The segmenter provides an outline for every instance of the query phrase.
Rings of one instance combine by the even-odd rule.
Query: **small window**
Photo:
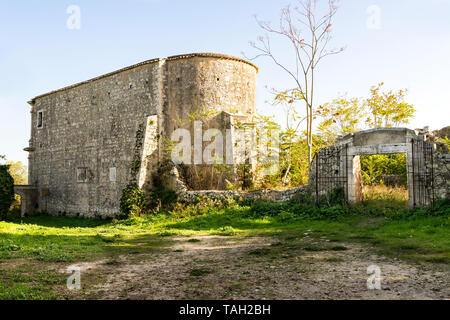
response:
[[[37,128],[43,128],[43,111],[38,111],[37,116]]]
[[[113,167],[109,169],[109,178],[110,182],[116,182],[116,169],[117,168]]]
[[[83,183],[87,182],[87,175],[88,171],[87,168],[83,167],[81,168],[77,168],[77,173],[76,171],[77,177],[77,182]]]

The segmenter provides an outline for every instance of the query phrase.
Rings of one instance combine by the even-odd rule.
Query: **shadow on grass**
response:
[[[273,229],[279,223],[267,221],[260,219],[256,220],[248,219],[228,219],[225,217],[197,217],[188,221],[175,223],[167,224],[166,228],[171,229],[185,230],[196,231],[206,231],[219,229],[225,227],[231,227],[237,229],[247,229],[258,230]]]
[[[39,215],[39,216],[19,218],[16,217],[7,219],[6,222],[21,224],[37,225],[38,226],[58,228],[93,228],[106,225],[111,224],[111,219],[89,219],[72,217],[56,216],[43,215]]]
[[[282,213],[277,215],[259,216],[253,217],[250,209],[244,208],[240,210],[233,208],[232,210],[226,209],[225,212],[199,216],[179,221],[168,222],[165,226],[167,230],[171,229],[193,231],[217,231],[216,234],[220,234],[221,230],[225,231],[229,228],[235,229],[252,233],[261,233],[294,230],[301,232],[307,229],[324,227],[327,231],[333,228],[340,229],[344,227],[350,227],[351,222],[355,218],[347,217],[343,218],[342,221],[329,219],[311,220],[304,216],[299,215]]]
[[[170,245],[173,241],[170,239],[163,239],[157,235],[138,235],[131,238],[125,237],[119,234],[95,234],[85,235],[49,234],[45,235],[32,233],[28,234],[0,233],[0,261],[6,259],[25,258],[29,258],[44,262],[60,262],[91,261],[109,255],[128,253],[140,253],[147,252],[152,249],[164,247]]]
[[[224,227],[230,227],[238,229],[256,230],[267,229],[272,229],[275,225],[279,225],[275,219],[269,219],[268,217],[252,218],[241,215],[241,212],[237,212],[233,209],[230,213],[227,209],[225,213],[221,213],[198,216],[189,218],[189,220],[170,223],[166,224],[167,229],[187,230],[196,231],[201,231],[218,230]]]

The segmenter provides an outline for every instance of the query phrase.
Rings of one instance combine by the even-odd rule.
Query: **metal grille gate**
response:
[[[412,139],[412,158],[411,175],[413,179],[412,188],[412,194],[414,207],[421,206],[433,205],[435,200],[434,187],[433,150],[434,152],[433,144],[423,141]]]
[[[320,196],[326,194],[333,192],[337,188],[343,188],[345,195],[345,199],[348,199],[348,148],[347,144],[342,146],[335,146],[319,150],[315,157],[315,185],[316,201],[318,202]]]

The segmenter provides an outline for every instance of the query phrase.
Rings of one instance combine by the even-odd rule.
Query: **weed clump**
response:
[[[145,196],[143,191],[135,184],[130,184],[123,189],[122,194],[120,201],[120,209],[122,214],[126,217],[135,217],[140,216],[143,211],[145,203]]]
[[[194,277],[198,277],[212,273],[211,272],[211,270],[204,268],[200,268],[198,269],[194,269],[190,270],[189,274]]]

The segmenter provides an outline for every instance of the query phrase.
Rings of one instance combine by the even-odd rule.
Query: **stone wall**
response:
[[[193,202],[201,198],[208,198],[214,200],[225,200],[231,198],[237,200],[255,200],[259,199],[277,202],[281,202],[286,201],[291,199],[295,196],[307,192],[309,189],[305,186],[284,190],[268,190],[246,191],[228,191],[216,190],[194,191],[183,191],[179,192],[179,201]]]
[[[37,188],[27,185],[15,185],[14,188],[14,192],[19,195],[20,195],[21,199],[20,204],[21,213],[21,217],[24,217],[27,213],[31,212],[35,212],[35,209],[38,204],[38,198],[39,196]]]
[[[343,188],[346,193],[347,191],[347,161],[348,159],[346,146],[330,146],[332,147],[323,148],[316,154],[313,160],[310,174],[308,182],[308,185],[312,191],[316,196],[321,196],[333,191],[334,189],[339,187]]]
[[[403,178],[404,177],[402,175],[388,174],[385,175],[381,175],[377,177],[376,176],[375,182],[378,183],[382,183],[387,186],[401,186]]]
[[[157,84],[158,64],[151,64],[128,70],[69,89],[61,91],[35,99],[32,111],[32,136],[29,146],[35,150],[30,153],[30,183],[41,189],[49,189],[48,195],[39,199],[39,210],[55,214],[63,214],[95,216],[111,216],[117,213],[122,189],[135,178],[131,169],[133,165],[139,131],[145,128],[146,117],[157,113],[158,95]],[[43,112],[43,128],[37,128],[37,113]],[[86,168],[86,179],[78,179],[77,172]]]
[[[436,199],[443,198],[450,198],[450,154],[436,152],[433,157],[434,191]]]

